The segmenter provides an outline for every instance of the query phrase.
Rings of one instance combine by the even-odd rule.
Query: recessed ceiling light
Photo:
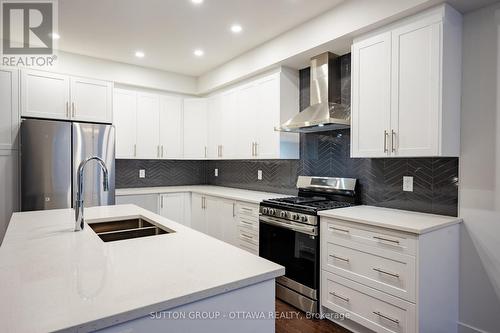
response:
[[[136,51],[135,54],[135,56],[139,58],[143,58],[145,57],[145,53],[141,51]]]
[[[204,0],[191,0],[191,2],[195,4],[199,4],[203,3]]]
[[[195,56],[200,57],[204,55],[204,51],[200,49],[197,49],[193,52]]]
[[[240,33],[242,30],[242,26],[238,24],[233,24],[230,29],[232,29],[230,30],[234,33]]]
[[[53,40],[57,40],[60,39],[60,35],[59,34],[54,32],[55,33],[50,33],[49,35]]]

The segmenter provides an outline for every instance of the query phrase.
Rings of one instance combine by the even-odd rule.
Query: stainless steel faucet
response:
[[[108,170],[103,160],[97,156],[93,156],[81,162],[78,168],[77,179],[77,185],[78,189],[77,192],[77,196],[75,206],[75,231],[81,231],[84,227],[84,173],[85,167],[90,160],[96,160],[100,166],[103,172],[103,191],[109,191],[109,185]]]

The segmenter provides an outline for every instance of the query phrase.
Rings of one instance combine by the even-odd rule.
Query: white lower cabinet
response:
[[[259,253],[259,205],[246,203],[239,203],[237,207],[237,242],[235,245],[243,249],[256,255],[260,254]]]
[[[236,224],[235,220],[236,214],[236,202],[226,199],[193,193],[192,196],[192,225],[191,223],[192,228],[218,239],[234,245],[236,244]]]
[[[458,225],[449,226],[423,234],[414,234],[331,218],[322,218],[320,231],[321,283],[321,304],[323,312],[334,312],[347,315],[349,320],[333,321],[354,331],[358,324],[376,332],[393,333],[436,332],[457,332],[458,272],[459,230]]]
[[[117,195],[116,198],[116,205],[127,204],[133,204],[157,214],[159,213],[158,200],[158,194],[147,194],[145,195],[127,195],[123,196]]]
[[[163,194],[159,196],[160,208],[160,215],[173,221],[182,224],[186,226],[191,226],[190,193],[169,193],[167,194]]]
[[[3,177],[0,177],[0,244],[1,244],[10,220],[12,213],[18,211],[19,206],[18,197],[18,150],[0,150],[0,173]]]

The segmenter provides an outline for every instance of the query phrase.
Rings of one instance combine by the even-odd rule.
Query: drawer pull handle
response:
[[[253,223],[251,222],[246,221],[242,220],[240,220],[241,223],[253,226]]]
[[[388,272],[379,268],[373,268],[373,270],[378,272],[384,274],[397,278],[401,277],[400,276],[399,274]]]
[[[331,257],[335,259],[337,259],[345,262],[349,262],[349,259],[347,258],[345,258],[333,255],[328,255]]]
[[[241,233],[241,236],[248,239],[253,239],[253,237],[245,234]]]
[[[385,319],[390,321],[394,323],[399,325],[399,320],[395,319],[383,314],[382,313],[378,311],[374,311],[373,313],[378,316]]]
[[[394,240],[378,236],[373,236],[373,238],[381,241],[391,242],[392,243],[400,245],[398,244],[400,244],[399,240]]]
[[[349,298],[342,296],[339,295],[333,292],[329,292],[329,294],[346,302],[349,302]]]
[[[347,233],[351,232],[349,230],[335,227],[329,227],[329,230],[332,231],[337,231]]]

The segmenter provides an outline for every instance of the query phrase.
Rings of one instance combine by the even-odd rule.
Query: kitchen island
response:
[[[119,220],[142,219],[167,231],[161,235],[105,242],[87,225],[82,232],[74,232],[74,211],[70,209],[14,213],[0,250],[0,323],[3,332],[50,332],[54,331],[81,332],[100,330],[104,332],[195,332],[199,331],[208,332],[274,332],[274,279],[284,274],[283,267],[133,205],[86,208],[86,223],[91,224]]]

